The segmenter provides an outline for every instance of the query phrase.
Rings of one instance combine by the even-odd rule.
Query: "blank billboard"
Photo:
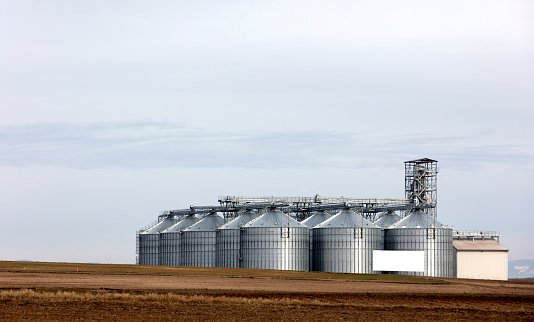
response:
[[[385,250],[373,250],[373,271],[397,271],[424,272],[424,251],[407,251]]]

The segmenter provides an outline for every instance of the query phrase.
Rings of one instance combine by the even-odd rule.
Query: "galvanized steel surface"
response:
[[[216,232],[217,228],[224,224],[224,219],[216,214],[209,214],[200,221],[182,231],[181,240],[181,266],[215,267],[216,247]]]
[[[146,230],[139,233],[138,240],[139,246],[138,261],[140,265],[159,265],[159,232],[166,229],[174,224],[179,220],[174,217],[170,216],[160,221],[153,226]]]
[[[387,211],[389,212],[387,212],[382,214],[374,223],[376,225],[382,228],[387,228],[391,225],[397,222],[402,218],[394,212]]]
[[[172,266],[181,266],[181,231],[184,229],[189,227],[199,221],[200,219],[194,215],[189,215],[184,218],[177,223],[161,232],[159,236],[159,265]]]
[[[309,229],[304,225],[291,218],[287,215],[278,210],[272,209],[266,213],[252,221],[244,225],[241,229],[240,239],[242,260],[241,267],[246,268],[308,271],[309,267]]]
[[[301,223],[310,228],[319,224],[332,217],[331,216],[328,212],[327,212],[323,210],[317,212],[311,216],[302,221]]]
[[[434,218],[421,211],[416,211],[385,230],[385,239],[384,248],[387,250],[401,250],[424,251],[424,272],[391,272],[396,274],[415,275],[437,277],[454,277],[454,255],[452,233],[452,229],[448,228],[442,224],[434,220]],[[413,216],[413,218],[408,217]]]
[[[317,271],[349,273],[374,273],[372,269],[372,251],[381,249],[381,229],[358,214],[351,210],[344,210],[321,224],[317,225],[312,229],[313,253],[313,268]]]
[[[364,228],[380,228],[351,209],[345,209],[322,223],[313,228],[322,228],[337,227],[341,228],[346,227],[351,228],[355,227]]]
[[[440,222],[434,217],[429,215],[421,210],[415,210],[414,212],[398,221],[390,226],[389,229],[402,228],[449,228]]]
[[[258,228],[263,227],[286,227],[307,228],[306,226],[277,209],[270,209],[270,210],[253,220],[244,225],[243,227],[254,227]]]
[[[303,224],[310,228],[319,224],[332,217],[333,216],[326,211],[325,210],[321,210],[301,222]],[[310,241],[309,245],[310,249],[309,260],[309,270],[311,271],[315,270],[313,264],[313,239],[312,230],[311,228],[309,232],[310,236]]]
[[[216,267],[229,267],[240,268],[240,230],[241,226],[258,217],[260,213],[249,210],[242,214],[238,217],[220,227],[216,234]]]
[[[373,269],[373,250],[381,250],[381,229],[377,228],[316,228],[312,229],[313,239],[313,267],[315,271],[350,273],[363,273],[367,274],[374,273]]]

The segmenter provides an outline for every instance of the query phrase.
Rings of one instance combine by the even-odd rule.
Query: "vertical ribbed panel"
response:
[[[181,240],[181,266],[215,267],[216,263],[216,231],[220,226],[224,224],[224,219],[215,213],[211,213],[198,222],[182,231]]]
[[[160,234],[159,239],[159,265],[170,266],[181,266],[181,232],[165,232]]]
[[[240,227],[257,218],[260,214],[251,210],[249,210],[233,220],[223,225],[217,230],[216,241],[217,241],[216,248],[216,267],[223,267],[240,268]]]
[[[191,226],[201,220],[194,215],[189,215],[177,223],[170,227],[160,233],[159,242],[159,265],[174,266],[181,266],[181,231]]]
[[[350,273],[377,273],[372,270],[373,258],[373,250],[381,250],[381,229],[377,228],[355,228],[312,228],[313,241],[314,261],[313,267],[315,271]]]
[[[454,277],[454,257],[452,241],[452,229],[448,228],[395,228],[395,229],[385,229],[385,241],[384,248],[387,250],[399,250],[424,251],[424,272],[391,272],[397,274],[438,277]]]
[[[243,227],[241,230],[241,252],[242,260],[241,267],[245,268],[266,269],[308,271],[309,267],[309,229],[305,227]]]
[[[310,233],[310,241],[309,245],[310,249],[309,254],[309,270],[311,271],[315,270],[314,266],[313,253],[313,242],[312,227],[317,225],[332,217],[331,216],[330,214],[323,210],[324,211],[319,211],[301,222],[303,224],[310,228],[309,235]]]
[[[215,259],[216,255],[216,231],[189,231],[185,230],[182,232],[181,243],[181,266],[215,267],[216,261]]]
[[[139,248],[138,261],[140,265],[159,265],[159,233],[164,230],[175,224],[175,223],[179,221],[175,218],[170,216],[160,221],[150,228],[144,231],[139,233]]]
[[[216,266],[219,267],[240,268],[240,229],[219,229],[216,234],[217,245],[216,249]]]
[[[139,234],[139,265],[158,265],[158,254],[159,234],[155,233],[156,234]]]

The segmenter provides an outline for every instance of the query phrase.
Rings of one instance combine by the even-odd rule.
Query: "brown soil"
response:
[[[463,320],[482,319],[496,321],[512,320],[521,321],[534,321],[534,283],[445,279],[425,279],[394,277],[384,280],[350,274],[344,274],[342,278],[328,279],[329,274],[315,275],[304,273],[273,271],[268,272],[236,269],[230,274],[218,269],[200,269],[196,271],[192,268],[182,275],[185,268],[175,268],[170,275],[152,272],[140,274],[130,272],[121,274],[109,271],[96,269],[77,273],[71,269],[56,269],[11,267],[4,265],[0,270],[0,314],[2,321],[41,320],[67,321],[80,320],[144,321],[155,320],[185,320],[192,321],[219,320],[307,321],[340,320]]]

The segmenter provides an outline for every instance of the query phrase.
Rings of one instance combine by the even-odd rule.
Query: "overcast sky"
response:
[[[0,1],[0,244],[0,260],[28,259],[41,261],[135,263],[135,231],[156,219],[160,211],[216,203],[219,195],[330,196],[404,198],[404,161],[426,157],[438,160],[438,220],[456,229],[498,231],[511,259],[534,258],[534,221],[531,206],[534,191],[534,1],[522,1],[126,1]]]

